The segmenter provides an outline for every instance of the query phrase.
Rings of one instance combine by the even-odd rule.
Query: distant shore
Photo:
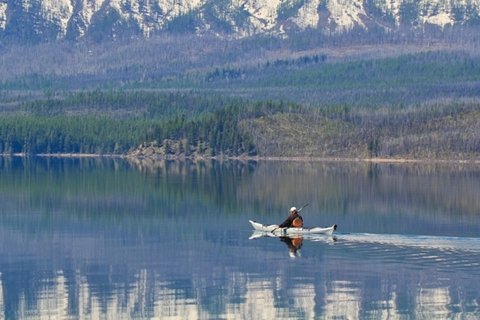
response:
[[[196,161],[209,160],[218,160],[258,161],[283,161],[306,162],[362,162],[382,164],[402,164],[429,163],[433,164],[437,163],[468,164],[480,164],[480,159],[443,159],[421,158],[388,158],[378,157],[374,158],[352,157],[317,157],[303,156],[295,157],[287,156],[283,157],[279,156],[224,156],[202,157],[195,157],[195,158],[179,156],[155,157],[136,157],[125,154],[100,154],[78,153],[57,153],[53,154],[39,154],[33,155],[34,157],[53,158],[112,158],[155,161],[176,160],[192,160]],[[23,153],[16,153],[12,154],[0,154],[3,157],[25,157],[30,156]]]
[[[78,153],[66,153],[40,154],[36,154],[32,155],[23,153],[14,153],[10,154],[0,153],[0,156],[5,157],[34,157],[57,158],[126,158],[126,155],[118,154],[98,154]]]
[[[448,163],[459,163],[480,164],[480,159],[433,159],[425,158],[419,159],[397,158],[363,158],[359,157],[355,158],[345,157],[253,157],[246,160],[248,160],[271,161],[295,161],[318,162],[359,162],[382,163]]]

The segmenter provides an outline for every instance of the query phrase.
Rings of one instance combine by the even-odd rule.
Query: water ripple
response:
[[[367,257],[372,257],[387,262],[407,264],[414,268],[424,265],[435,265],[437,269],[450,270],[473,270],[480,269],[480,238],[471,238],[427,236],[393,235],[377,234],[358,233],[356,234],[338,234],[336,244],[344,248]]]

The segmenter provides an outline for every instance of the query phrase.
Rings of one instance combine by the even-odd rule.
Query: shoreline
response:
[[[112,158],[137,160],[162,161],[175,160],[184,161],[188,160],[197,161],[213,160],[222,161],[227,161],[231,160],[238,161],[278,161],[307,162],[359,162],[378,164],[473,164],[475,165],[480,164],[480,159],[442,159],[420,158],[416,159],[412,158],[382,158],[344,157],[315,157],[305,156],[295,157],[287,156],[283,157],[279,156],[241,156],[231,157],[225,156],[203,157],[184,157],[180,156],[158,157],[134,157],[127,154],[95,154],[75,153],[41,154],[29,155],[22,153],[16,153],[12,154],[0,154],[0,157],[20,157],[24,158],[29,157],[54,158],[76,158],[80,159],[85,158]]]

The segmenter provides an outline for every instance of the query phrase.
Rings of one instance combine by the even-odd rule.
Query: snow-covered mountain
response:
[[[149,37],[160,32],[183,32],[202,34],[207,33],[231,37],[246,37],[259,34],[284,35],[297,30],[315,29],[328,34],[344,33],[358,27],[363,29],[376,28],[394,31],[404,27],[413,28],[421,28],[431,25],[443,28],[450,25],[480,23],[480,0],[0,0],[0,40],[28,42],[62,39],[78,39],[89,37],[99,40],[107,38],[128,37]]]

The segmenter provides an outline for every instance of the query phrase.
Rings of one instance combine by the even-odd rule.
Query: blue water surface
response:
[[[0,319],[46,318],[59,319],[332,319],[462,318],[477,319],[480,315],[480,169],[474,165],[384,164],[308,162],[169,161],[155,162],[99,159],[10,158],[0,158]],[[297,238],[280,238],[269,234],[257,238],[247,220],[252,219],[269,224],[282,222],[292,205],[299,206],[310,203],[302,212],[306,226],[324,226],[336,223],[339,227],[335,234]]]

